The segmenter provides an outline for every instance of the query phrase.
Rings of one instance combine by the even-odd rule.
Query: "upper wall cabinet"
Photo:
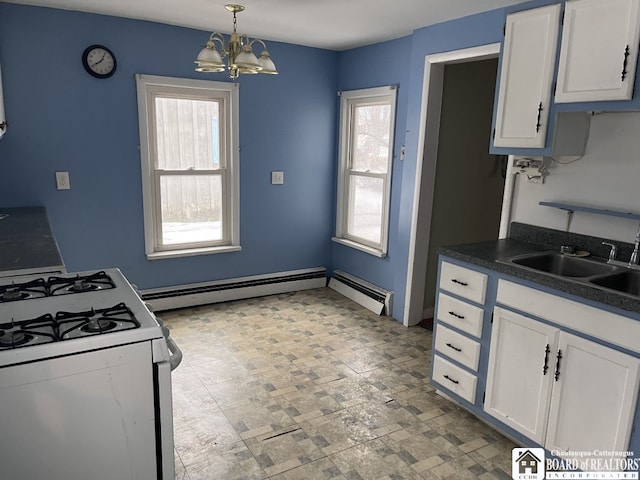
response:
[[[640,32],[640,2],[636,0],[568,0],[566,4],[555,98],[556,103],[616,100],[627,100],[632,98]]]
[[[504,40],[496,116],[494,146],[504,147],[541,148],[545,146],[551,94],[551,89],[554,73],[561,5],[555,4],[549,6],[519,12],[507,15]]]

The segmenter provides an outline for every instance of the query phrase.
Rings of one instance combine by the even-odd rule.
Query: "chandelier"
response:
[[[241,74],[255,74],[259,73],[277,75],[277,71],[274,63],[270,57],[263,40],[257,39],[252,40],[246,35],[237,33],[237,25],[236,14],[244,10],[245,6],[234,4],[228,4],[224,7],[233,14],[233,29],[227,45],[223,34],[216,32],[212,33],[203,49],[199,53],[195,61],[196,66],[195,70],[199,72],[212,73],[221,72],[228,70],[231,78],[236,79]],[[259,57],[256,57],[252,50],[253,44],[257,42],[264,48]],[[216,41],[219,45],[219,51],[216,47]],[[226,63],[222,60],[226,58]]]

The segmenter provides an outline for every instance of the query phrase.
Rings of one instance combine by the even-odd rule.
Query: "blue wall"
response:
[[[409,77],[409,68],[411,57],[412,37],[405,37],[400,39],[342,52],[339,65],[339,90],[343,91],[389,85],[397,85],[396,129],[392,175],[388,255],[384,258],[379,258],[341,244],[333,243],[333,267],[365,279],[370,282],[392,291],[402,290],[405,279],[396,275],[399,265],[406,262],[398,250],[402,240],[398,237],[398,223],[401,191],[405,188],[402,182],[403,167],[404,161],[400,161],[400,149],[405,141]],[[394,318],[401,319],[401,304],[395,296],[394,301]]]
[[[0,60],[3,72],[5,103],[9,129],[0,143],[0,206],[45,205],[69,272],[118,266],[141,289],[319,266],[331,267],[331,247],[329,239],[333,231],[336,96],[338,53],[269,41],[269,49],[281,75],[240,78],[241,203],[241,252],[150,261],[145,258],[135,73],[228,81],[224,74],[206,75],[193,72],[193,61],[209,32],[112,17],[0,3]],[[81,55],[86,46],[95,43],[105,44],[117,54],[118,70],[112,78],[100,81],[88,75],[81,65]],[[56,191],[54,171],[70,171],[71,191]],[[270,170],[284,170],[285,185],[270,185]]]
[[[395,292],[393,317],[401,321],[403,313],[416,168],[420,156],[417,152],[424,63],[426,55],[501,41],[505,10],[501,9],[416,30],[412,36],[339,53],[269,41],[269,49],[281,74],[276,76],[241,77],[240,103],[241,175],[241,252],[163,260],[147,261],[144,252],[138,125],[134,73],[225,80],[224,74],[206,76],[194,73],[192,60],[208,36],[208,32],[127,19],[0,3],[0,48],[9,131],[0,144],[0,206],[45,205],[69,271],[119,266],[141,289],[318,266],[344,270]],[[338,100],[335,92],[390,84],[399,85],[392,182],[389,254],[383,259],[329,241],[334,231],[337,158]],[[118,55],[118,72],[109,80],[96,80],[85,73],[79,59],[86,45],[104,43]],[[54,171],[70,171],[71,191],[55,190]],[[271,170],[285,171],[285,185],[270,186]],[[399,160],[400,146],[406,145],[406,160]]]
[[[393,41],[343,52],[340,59],[339,89],[343,90],[398,83],[398,108],[394,165],[393,169],[389,253],[384,260],[338,244],[333,246],[333,267],[365,278],[371,282],[394,291],[393,317],[399,320],[403,318],[414,193],[417,161],[422,161],[422,154],[418,155],[418,139],[425,56],[432,54],[498,42],[502,40],[502,29],[505,12],[501,9],[416,30],[412,36]],[[406,145],[406,156],[404,161],[399,160],[400,145]]]

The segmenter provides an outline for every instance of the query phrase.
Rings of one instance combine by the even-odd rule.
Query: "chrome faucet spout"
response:
[[[615,244],[607,242],[602,242],[602,245],[610,246],[610,250],[608,262],[609,263],[616,261],[617,251],[617,247]]]
[[[639,261],[640,253],[639,255],[640,241],[640,226],[639,224],[638,230],[636,234],[634,246],[634,249],[631,255],[628,266],[630,267],[639,265]]]

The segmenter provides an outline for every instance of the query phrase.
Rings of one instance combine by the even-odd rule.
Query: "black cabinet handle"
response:
[[[545,354],[543,370],[543,375],[546,375],[549,367],[548,368],[548,363],[550,350],[550,346],[551,345],[547,344],[545,350]]]
[[[443,377],[453,383],[457,385],[458,383],[459,385],[459,381],[453,379],[448,376],[449,375],[444,374]]]
[[[464,319],[465,317],[466,316],[460,315],[452,311],[448,311],[449,315],[453,316],[459,319]]]
[[[456,279],[451,279],[452,282],[462,286],[468,286],[468,283],[463,282]]]
[[[623,67],[621,75],[621,81],[625,81],[628,71],[627,73],[627,68],[628,58],[630,54],[630,50],[629,45],[627,45],[624,52]]]
[[[560,375],[560,360],[563,358],[561,350],[558,350],[558,352],[556,356],[556,364],[554,376],[554,380],[557,381]]]
[[[536,133],[538,133],[540,131],[541,123],[541,113],[543,110],[543,105],[541,101],[538,106],[537,117],[536,129]]]
[[[454,346],[450,343],[446,343],[446,347],[447,346],[454,350],[458,352],[460,352],[463,350]]]

